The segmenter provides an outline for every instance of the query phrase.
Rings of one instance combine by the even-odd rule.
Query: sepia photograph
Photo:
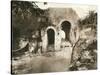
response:
[[[49,2],[29,1],[24,1],[12,0],[11,3],[11,74],[26,74],[43,73],[60,72],[79,71],[96,70],[98,69],[97,62],[97,56],[98,52],[97,47],[97,20],[98,14],[96,5],[81,4],[61,3]]]

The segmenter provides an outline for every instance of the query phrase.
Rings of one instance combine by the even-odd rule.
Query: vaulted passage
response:
[[[50,45],[54,44],[55,37],[55,33],[53,29],[48,29],[47,31],[48,41],[48,45]],[[44,38],[44,40],[45,40],[45,39]]]
[[[66,38],[65,39],[69,40],[69,35],[71,27],[71,23],[69,21],[66,21],[62,22],[61,26],[63,31],[65,32]]]

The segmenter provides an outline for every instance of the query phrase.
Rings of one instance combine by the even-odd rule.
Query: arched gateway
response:
[[[48,27],[46,31],[47,33],[47,51],[54,51],[55,49],[55,33],[56,31],[54,27],[50,26],[51,27]]]
[[[54,45],[55,35],[55,33],[53,29],[48,29],[47,32],[48,41],[48,45]]]
[[[65,39],[69,41],[70,40],[70,36],[71,24],[69,21],[63,21],[61,24],[61,28],[65,33]]]

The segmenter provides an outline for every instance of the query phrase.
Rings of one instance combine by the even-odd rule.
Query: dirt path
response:
[[[25,73],[23,74],[30,73],[36,73],[51,72],[58,72],[67,71],[68,69],[69,64],[68,59],[60,57],[53,56],[51,57],[39,56],[35,56],[37,57],[31,57],[33,58],[27,57],[25,57],[25,58],[18,61],[13,61],[12,67],[13,66],[12,70],[14,70],[11,72],[17,73],[21,73],[19,74]]]

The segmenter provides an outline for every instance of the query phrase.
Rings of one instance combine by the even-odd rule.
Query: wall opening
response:
[[[55,35],[55,33],[53,29],[48,29],[47,31],[48,41],[48,45],[54,45]]]
[[[63,23],[62,21],[61,27],[62,29],[65,33],[66,38],[64,39],[70,41],[70,37],[69,36],[71,27],[71,23],[68,21],[64,21]]]

